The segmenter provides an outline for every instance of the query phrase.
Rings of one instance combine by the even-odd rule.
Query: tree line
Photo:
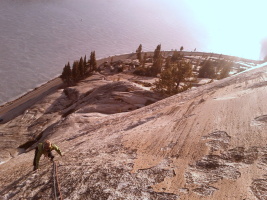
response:
[[[179,50],[181,51],[175,50],[172,55],[166,58],[165,59],[161,51],[161,44],[157,45],[152,58],[152,67],[145,67],[145,63],[147,58],[147,54],[145,53],[142,59],[142,45],[140,44],[136,51],[136,55],[141,64],[135,71],[134,73],[138,75],[157,77],[159,77],[159,80],[155,82],[153,89],[155,91],[163,93],[167,95],[172,95],[186,90],[191,87],[191,83],[193,78],[193,70],[197,71],[199,78],[203,78],[220,79],[228,77],[230,71],[234,64],[233,62],[221,59],[215,60],[207,59],[201,62],[200,61],[195,65],[200,69],[196,70],[193,69],[192,62],[188,59],[185,58],[182,52],[184,48],[182,45]]]
[[[61,75],[61,78],[65,84],[66,83],[68,86],[73,85],[74,85],[81,80],[91,75],[92,72],[97,71],[97,65],[96,60],[95,51],[92,51],[90,55],[90,58],[87,62],[86,54],[85,56],[80,58],[80,60],[77,60],[73,62],[72,67],[71,67],[69,62],[66,64]]]
[[[145,76],[156,77],[160,79],[154,83],[153,90],[159,92],[163,93],[167,95],[171,95],[176,94],[185,90],[191,87],[191,83],[194,76],[193,71],[197,72],[199,78],[221,79],[229,76],[229,73],[234,62],[224,60],[219,58],[218,60],[205,59],[204,61],[200,60],[197,63],[194,68],[193,68],[192,61],[184,56],[182,51],[185,47],[181,46],[179,51],[175,50],[172,55],[165,58],[161,50],[161,44],[157,45],[154,51],[153,56],[148,57],[146,53],[142,54],[142,45],[140,44],[136,50],[136,56],[139,61],[140,65],[135,69],[134,74]],[[71,68],[69,61],[65,66],[61,75],[62,81],[69,86],[74,85],[81,80],[91,75],[93,71],[97,71],[97,65],[96,60],[95,51],[91,51],[90,58],[91,59],[87,60],[86,55],[78,60],[74,61]],[[152,65],[148,67],[146,65],[146,60],[150,58]],[[197,66],[197,70],[195,69]]]
[[[192,64],[185,60],[181,52],[183,51],[183,46],[181,46],[180,51],[175,50],[173,54],[165,59],[162,53],[161,48],[161,44],[157,45],[152,58],[153,62],[151,67],[146,68],[144,64],[146,58],[146,54],[144,54],[144,58],[142,60],[141,54],[142,48],[141,43],[136,51],[137,57],[142,65],[137,68],[134,73],[138,75],[150,76],[155,77],[159,77],[159,80],[155,82],[152,90],[163,93],[167,95],[171,95],[176,94],[183,91],[187,89],[191,86],[189,80],[192,76]]]
[[[208,59],[204,61],[203,61],[199,70],[199,74],[198,77],[201,78],[220,79],[222,79],[228,77],[232,67],[234,66],[234,63],[232,61],[228,61],[219,59],[220,60],[214,60]]]

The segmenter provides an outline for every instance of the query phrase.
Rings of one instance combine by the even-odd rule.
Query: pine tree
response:
[[[136,54],[137,58],[141,64],[141,58],[142,60],[141,56],[142,52],[142,44],[140,44],[136,51]]]
[[[162,45],[158,45],[155,50],[154,53],[153,58],[153,62],[152,66],[150,70],[150,75],[153,76],[157,76],[157,74],[159,74],[161,72],[162,64],[161,46]]]
[[[63,69],[61,76],[61,78],[63,81],[66,80],[67,76],[66,72],[67,68],[67,65],[65,65],[65,67]]]
[[[228,77],[232,67],[234,65],[233,62],[228,62],[224,60],[220,61],[220,70],[218,75],[218,79],[222,79]]]
[[[145,65],[147,57],[147,53],[144,53],[144,56],[142,62],[142,66],[145,67]]]
[[[96,60],[95,51],[92,51],[90,57],[90,62],[89,60],[90,64],[90,71],[96,71],[97,69],[97,65]]]
[[[180,85],[181,82],[186,81],[186,79],[192,76],[192,66],[190,62],[187,62],[183,60],[178,62],[177,61],[176,66],[173,67],[173,74],[176,86],[176,89],[178,89]]]
[[[85,55],[83,60],[84,64],[85,67],[87,63],[86,55]]]
[[[83,58],[81,56],[79,63],[79,69],[80,77],[79,78],[81,79],[85,77],[85,73],[84,62]]]
[[[69,85],[71,85],[72,77],[71,68],[69,62],[67,63],[69,64],[65,65],[65,66],[62,73],[61,77],[63,81],[64,82],[68,84]]]
[[[182,60],[175,63],[176,64],[171,64],[170,67],[166,68],[160,75],[160,79],[155,84],[154,90],[165,94],[170,95],[176,94],[185,90],[189,88],[190,84],[185,83],[189,77],[190,78],[192,75],[192,65],[188,62]],[[181,86],[182,81],[183,82],[183,86]]]
[[[177,61],[182,59],[182,55],[179,53],[181,52],[179,52],[176,50],[175,50],[172,55],[171,57],[171,61],[172,63],[177,62]]]
[[[172,73],[171,69],[165,69],[160,75],[160,79],[154,83],[155,87],[154,90],[161,93],[165,94],[170,95],[174,94],[174,83],[172,79]]]
[[[87,59],[85,54],[83,61],[84,65],[84,67],[85,75],[87,73],[89,66],[87,63]]]
[[[213,63],[211,60],[206,60],[201,68],[200,68],[198,77],[201,78],[209,78],[214,79],[216,77],[214,64]]]
[[[80,78],[79,66],[79,62],[78,61],[74,61],[72,69],[72,74],[73,80],[74,82],[78,82]]]
[[[154,51],[153,59],[155,60],[161,57],[161,45],[159,44]]]
[[[169,69],[171,66],[171,57],[167,57],[166,60],[165,65],[165,69]]]
[[[70,85],[71,85],[72,81],[72,73],[69,61],[66,68],[66,73],[67,77],[66,81],[67,79],[67,84]]]
[[[162,58],[159,58],[155,60],[154,61],[151,68],[150,73],[151,71],[150,75],[155,76],[156,76],[161,72],[162,64]]]

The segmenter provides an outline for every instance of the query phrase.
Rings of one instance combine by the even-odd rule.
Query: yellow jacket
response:
[[[46,157],[48,154],[48,153],[44,148],[44,147],[43,143],[39,143],[37,149],[36,156],[35,154],[34,164],[37,169],[38,169],[39,165],[39,162],[40,158],[42,155],[43,153]],[[50,151],[55,150],[61,157],[62,155],[62,154],[59,148],[54,144],[52,144],[50,148]]]

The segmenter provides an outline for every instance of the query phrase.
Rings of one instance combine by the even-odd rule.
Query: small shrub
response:
[[[133,74],[141,76],[146,76],[147,75],[147,71],[146,68],[141,67],[137,67],[133,73]]]

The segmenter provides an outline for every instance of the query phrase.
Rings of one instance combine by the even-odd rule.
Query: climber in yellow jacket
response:
[[[62,154],[59,148],[54,144],[53,144],[48,140],[44,141],[46,142],[40,143],[39,143],[37,147],[36,147],[34,159],[33,163],[34,167],[34,172],[39,166],[39,162],[40,158],[44,153],[44,156],[50,158],[51,162],[52,160],[53,162],[54,156],[51,151],[54,150],[61,156],[62,156]]]

